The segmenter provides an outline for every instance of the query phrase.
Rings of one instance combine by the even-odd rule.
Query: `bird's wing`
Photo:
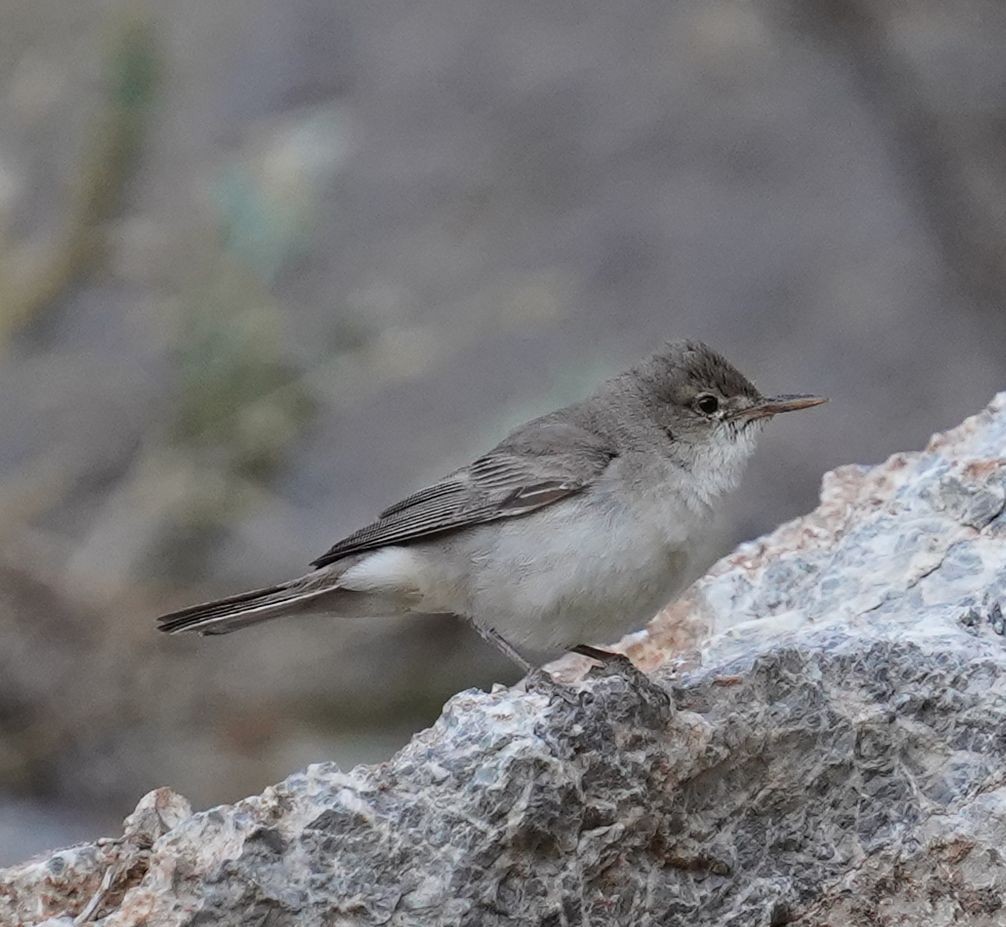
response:
[[[574,424],[542,421],[525,426],[488,454],[430,486],[385,509],[376,521],[344,538],[312,564],[320,568],[351,554],[393,544],[399,544],[534,511],[587,488],[618,454],[608,441]]]

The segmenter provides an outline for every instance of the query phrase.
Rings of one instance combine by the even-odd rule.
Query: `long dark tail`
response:
[[[196,631],[206,635],[224,634],[262,622],[300,611],[305,611],[310,602],[320,595],[334,591],[332,585],[307,582],[307,576],[286,583],[251,591],[187,608],[158,618],[159,630],[169,633]]]

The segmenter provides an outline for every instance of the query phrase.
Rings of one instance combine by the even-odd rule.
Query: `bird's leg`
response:
[[[602,675],[609,675],[618,674],[637,680],[647,678],[625,654],[609,651],[586,644],[580,644],[570,648],[572,652],[588,657],[601,663],[601,668],[594,668],[592,672],[596,670]]]
[[[555,680],[544,668],[536,667],[528,661],[494,629],[473,623],[475,628],[482,638],[493,645],[519,667],[525,674],[524,679],[518,684],[525,692],[538,691],[547,695],[549,699],[558,698],[568,703],[574,703],[575,699],[571,696],[567,687]]]
[[[586,644],[578,644],[571,648],[571,652],[591,658],[603,663],[620,662],[627,659],[623,654],[605,650]]]
[[[572,652],[585,656],[599,662],[602,666],[593,668],[605,675],[619,674],[624,676],[635,677],[641,675],[645,676],[625,654],[606,650],[585,644],[580,644],[570,648]]]
[[[483,639],[494,646],[505,656],[513,662],[526,674],[531,672],[536,668],[529,662],[493,628],[480,626],[478,623],[472,622],[475,629]]]
[[[671,705],[669,693],[656,683],[644,672],[635,665],[626,655],[608,651],[588,645],[581,644],[571,648],[572,652],[591,658],[601,663],[601,667],[592,667],[588,675],[605,676],[620,676],[642,693],[649,693],[648,701],[654,705],[660,706],[663,712]]]

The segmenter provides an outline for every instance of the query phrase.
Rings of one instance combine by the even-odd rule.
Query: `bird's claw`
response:
[[[587,645],[581,644],[573,648],[573,652],[588,657],[597,662],[588,670],[588,675],[599,676],[607,676],[618,675],[634,679],[641,676],[647,678],[624,653],[609,651]]]
[[[557,680],[543,668],[539,667],[530,671],[519,684],[526,693],[536,692],[547,695],[550,702],[556,698],[572,705],[577,704],[577,700],[571,687]]]
[[[623,679],[637,692],[648,694],[648,699],[655,705],[670,707],[671,701],[669,693],[656,683],[644,672],[635,665],[629,657],[621,653],[612,652],[585,645],[579,645],[573,650],[598,662],[588,670],[588,677],[601,678],[614,676]]]

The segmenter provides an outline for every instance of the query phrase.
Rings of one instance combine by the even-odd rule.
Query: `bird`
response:
[[[349,619],[385,616],[450,614],[462,619],[526,673],[568,650],[601,659],[611,653],[599,646],[643,625],[684,589],[711,534],[713,518],[723,498],[736,487],[765,423],[778,414],[817,406],[827,400],[807,394],[766,397],[723,356],[699,341],[671,341],[631,368],[603,382],[591,396],[519,426],[485,454],[381,511],[375,520],[338,541],[298,578],[172,612],[158,619],[160,631],[220,635],[283,617],[320,614]]]

